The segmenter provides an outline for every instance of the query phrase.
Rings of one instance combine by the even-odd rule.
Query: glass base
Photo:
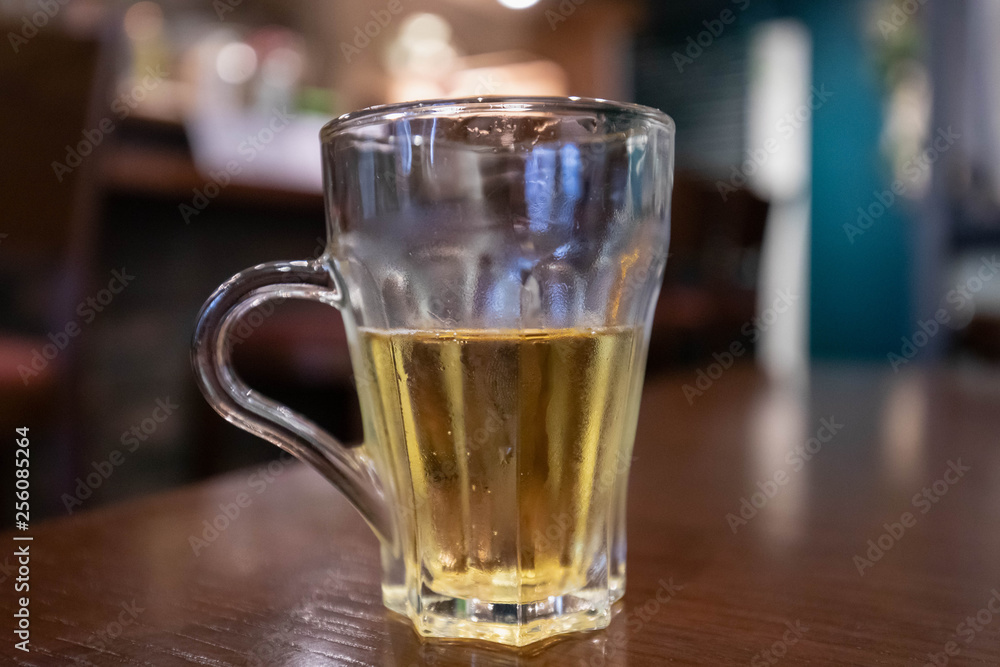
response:
[[[383,586],[383,599],[386,607],[410,618],[417,632],[423,636],[445,639],[474,639],[517,647],[521,647],[565,633],[604,629],[610,621],[610,598],[608,588],[581,591],[529,603],[493,603],[472,598],[458,598],[438,594],[426,587],[412,605],[403,586]]]
[[[407,609],[407,598],[406,587],[403,585],[394,585],[383,582],[382,587],[383,606],[403,616],[409,616]]]
[[[620,574],[614,574],[608,578],[608,582],[610,598],[612,604],[622,599],[625,593],[625,575],[623,570]]]

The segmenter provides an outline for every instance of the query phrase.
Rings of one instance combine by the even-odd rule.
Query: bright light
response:
[[[224,46],[218,53],[216,60],[216,69],[220,78],[227,83],[236,84],[241,84],[247,81],[254,75],[257,65],[257,56],[253,48],[244,42],[233,42]]]
[[[404,20],[400,30],[400,40],[408,44],[424,41],[442,42],[446,43],[450,40],[452,31],[450,26],[446,20],[438,15],[430,13],[420,13],[411,15]]]
[[[397,75],[405,77],[423,88],[427,81],[415,82],[413,78],[438,80],[451,70],[456,53],[450,42],[452,30],[446,19],[434,14],[421,13],[408,16],[401,26],[399,35],[387,53],[390,71]]]
[[[538,0],[497,0],[505,7],[512,9],[525,9],[537,4]]]

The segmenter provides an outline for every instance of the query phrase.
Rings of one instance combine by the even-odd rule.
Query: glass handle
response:
[[[205,304],[200,312],[193,339],[192,362],[200,389],[213,408],[229,422],[273,443],[315,468],[337,487],[355,506],[381,540],[390,541],[391,521],[383,488],[369,460],[360,453],[360,448],[348,448],[309,419],[251,389],[238,376],[231,365],[232,343],[230,332],[242,317],[254,308],[270,300],[293,298],[317,300],[341,308],[344,301],[344,292],[337,282],[325,257],[316,260],[265,263],[238,273],[218,288]]]

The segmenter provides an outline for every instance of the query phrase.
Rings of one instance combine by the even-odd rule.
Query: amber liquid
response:
[[[361,371],[358,380],[368,443],[393,471],[407,577],[420,577],[420,584],[441,595],[505,603],[527,603],[580,590],[607,568],[608,524],[616,477],[630,449],[638,407],[634,392],[640,331],[628,327],[589,330],[467,331],[438,332],[359,330]]]

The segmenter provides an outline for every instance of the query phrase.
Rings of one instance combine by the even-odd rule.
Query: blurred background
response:
[[[279,450],[230,426],[211,411],[195,387],[187,356],[196,313],[211,291],[233,273],[259,262],[319,255],[324,233],[317,130],[331,117],[369,105],[429,98],[519,94],[597,96],[659,107],[675,118],[678,138],[671,255],[656,314],[648,373],[676,375],[689,405],[726,378],[729,366],[757,364],[775,381],[798,386],[816,364],[869,364],[902,374],[919,364],[965,365],[994,378],[1000,352],[1000,169],[1000,3],[995,0],[330,0],[141,0],[2,0],[0,20],[0,434],[31,428],[34,520],[160,490],[275,457]],[[333,308],[300,301],[252,313],[237,332],[237,366],[250,384],[300,410],[347,440],[361,438],[360,421],[340,317]]]

